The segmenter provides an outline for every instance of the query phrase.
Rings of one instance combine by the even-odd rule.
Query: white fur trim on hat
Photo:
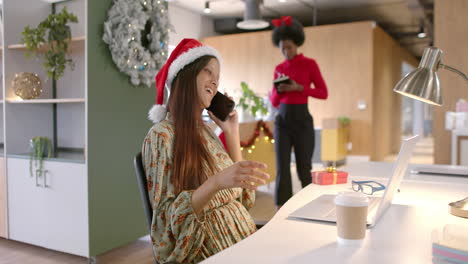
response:
[[[171,87],[172,82],[176,76],[179,71],[181,70],[187,65],[199,58],[206,55],[210,55],[216,57],[221,66],[221,57],[217,50],[211,47],[207,46],[200,46],[198,47],[192,48],[183,53],[176,58],[171,64],[168,73],[166,84]]]
[[[167,110],[166,106],[164,105],[160,105],[156,104],[152,106],[152,107],[148,113],[148,119],[152,121],[154,123],[158,123],[162,121],[166,118]]]

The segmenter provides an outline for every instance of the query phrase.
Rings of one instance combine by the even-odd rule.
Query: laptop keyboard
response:
[[[370,212],[379,204],[381,197],[367,197],[369,198],[369,202],[368,213]],[[332,207],[332,210],[325,214],[324,218],[336,218],[336,208],[334,207]]]

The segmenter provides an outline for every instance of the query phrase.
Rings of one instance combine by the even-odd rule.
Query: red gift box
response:
[[[338,171],[337,172],[335,168],[327,168],[327,170],[325,171],[315,171],[311,173],[312,181],[312,183],[321,185],[342,184],[347,183],[347,181],[348,173],[343,171]]]

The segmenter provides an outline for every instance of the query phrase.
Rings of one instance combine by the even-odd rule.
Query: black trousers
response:
[[[296,162],[297,174],[301,182],[303,188],[311,183],[312,158],[315,142],[315,136],[313,119],[308,110],[307,104],[301,104],[297,105],[291,104],[281,104],[275,120],[275,128],[274,132],[275,142],[275,150],[277,171],[275,191],[275,204],[279,206],[283,205],[292,195],[292,186],[290,166],[291,160],[291,152],[293,146],[294,148]]]

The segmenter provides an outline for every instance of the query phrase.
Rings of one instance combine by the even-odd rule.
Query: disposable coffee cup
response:
[[[344,245],[361,245],[365,237],[367,221],[367,215],[369,200],[363,193],[357,192],[342,192],[337,195],[335,199],[337,222],[337,243]]]

